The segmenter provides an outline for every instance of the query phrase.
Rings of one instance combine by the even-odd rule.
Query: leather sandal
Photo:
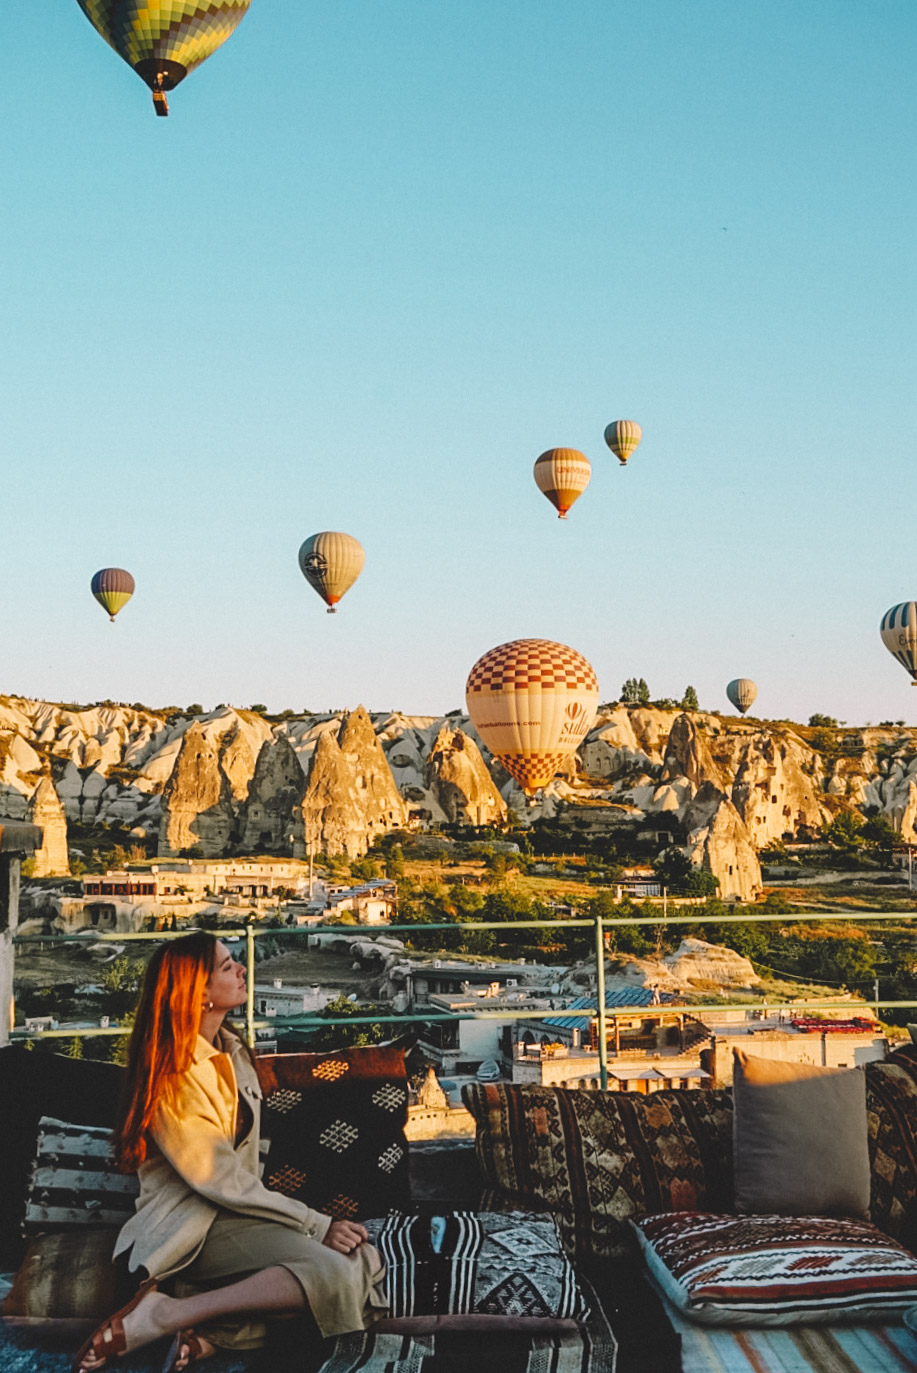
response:
[[[147,1294],[158,1289],[157,1279],[150,1278],[141,1284],[130,1301],[102,1323],[84,1343],[74,1357],[71,1366],[71,1373],[80,1373],[81,1365],[87,1354],[91,1352],[99,1359],[106,1361],[127,1351],[126,1340],[123,1325],[123,1318],[136,1308]]]
[[[188,1349],[187,1360],[184,1367],[189,1368],[194,1364],[213,1355],[214,1350],[205,1351],[200,1340],[191,1328],[178,1331],[171,1345],[162,1368],[162,1373],[176,1373],[177,1366],[181,1358],[181,1352],[184,1347]],[[177,1372],[182,1373],[182,1369]]]

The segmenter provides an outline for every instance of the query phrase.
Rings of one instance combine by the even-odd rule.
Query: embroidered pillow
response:
[[[898,1240],[913,1252],[917,1252],[917,1130],[917,1049],[910,1044],[881,1061],[868,1063],[865,1069],[871,1176],[870,1219],[887,1234]]]
[[[483,1204],[532,1211],[551,1211],[558,1221],[565,1249],[579,1258],[620,1256],[634,1251],[628,1220],[648,1213],[675,1210],[727,1210],[732,1208],[732,1093],[722,1090],[663,1090],[650,1095],[497,1083],[467,1085],[462,1098],[476,1122],[476,1154],[487,1184],[504,1195]]]
[[[301,1053],[258,1057],[257,1064],[263,1092],[262,1135],[270,1141],[263,1178],[265,1184],[337,1219],[356,1219],[410,1206],[407,1142],[404,1131],[407,1115],[407,1084],[403,1049],[386,1046],[375,1046],[318,1054]]]
[[[866,1217],[869,1210],[870,1184],[865,1075],[861,1069],[826,1068],[808,1064],[771,1060],[734,1050],[734,1141],[735,1209],[740,1212],[798,1215],[840,1215]]]
[[[701,1323],[740,1326],[889,1321],[917,1302],[917,1259],[866,1221],[839,1218],[671,1213],[643,1218],[633,1223],[651,1276],[662,1294],[689,1318]]]
[[[591,1311],[571,1264],[563,1250],[557,1226],[551,1217],[514,1213],[501,1216],[460,1210],[436,1216],[401,1214],[367,1222],[371,1240],[378,1248],[386,1267],[386,1292],[395,1329],[417,1333],[442,1329],[509,1328],[529,1329],[533,1324],[553,1328],[585,1321]]]

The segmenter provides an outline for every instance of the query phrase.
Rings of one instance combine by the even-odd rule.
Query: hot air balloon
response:
[[[152,90],[156,114],[164,116],[170,112],[166,95],[228,39],[241,22],[249,8],[251,0],[95,0],[76,0],[92,25],[106,41],[137,73]]]
[[[885,647],[905,669],[913,679],[912,684],[917,684],[917,602],[907,601],[894,606],[883,615],[880,627],[880,634]]]
[[[600,693],[594,669],[582,655],[565,645],[542,639],[521,639],[495,647],[476,662],[466,682],[466,701],[469,715],[484,744],[529,795],[550,782],[565,758],[575,751],[592,725]]]
[[[543,452],[534,464],[534,479],[539,488],[559,512],[558,518],[565,519],[570,508],[586,488],[591,476],[591,465],[584,453],[568,448],[554,448]]]
[[[324,531],[311,536],[302,545],[299,551],[299,565],[304,576],[329,607],[328,613],[335,613],[336,604],[356,581],[363,569],[365,554],[362,545],[349,534],[335,531]]]
[[[622,465],[626,465],[629,458],[640,444],[642,437],[642,428],[638,422],[631,420],[618,420],[609,424],[604,431],[604,436],[606,444],[617,457]]]
[[[739,678],[729,682],[726,688],[726,694],[730,702],[742,715],[746,714],[756,699],[758,689],[754,681],[747,678]]]
[[[108,613],[111,621],[114,622],[115,617],[133,595],[135,588],[134,576],[122,568],[106,568],[96,572],[91,581],[91,591],[93,596]]]

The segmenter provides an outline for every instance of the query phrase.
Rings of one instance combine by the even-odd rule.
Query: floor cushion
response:
[[[50,1333],[77,1332],[100,1321],[123,1304],[137,1279],[130,1280],[111,1260],[117,1229],[111,1226],[40,1235],[31,1242],[2,1306],[3,1319],[9,1323]]]
[[[318,1054],[301,1053],[258,1057],[257,1066],[263,1092],[262,1135],[270,1141],[263,1179],[266,1185],[338,1219],[359,1219],[410,1206],[407,1140],[404,1131],[407,1115],[407,1081],[403,1049],[390,1046],[369,1046]]]
[[[487,1184],[517,1210],[550,1211],[557,1217],[565,1247],[578,1258],[614,1257],[633,1252],[634,1240],[627,1221],[649,1213],[679,1210],[727,1211],[732,1208],[732,1095],[726,1090],[685,1091],[665,1090],[648,1095],[499,1083],[463,1087],[463,1100],[476,1121],[476,1153]],[[484,1196],[483,1205],[499,1205],[499,1195]]]
[[[917,1259],[867,1221],[838,1218],[708,1214],[680,1212],[646,1217],[633,1222],[651,1277],[665,1297],[693,1321],[724,1325],[788,1325],[886,1321],[917,1303]]]
[[[917,1048],[909,1044],[880,1061],[869,1063],[865,1067],[868,1136],[871,1164],[870,1219],[876,1226],[917,1253]]]
[[[384,1328],[419,1332],[440,1329],[500,1328],[527,1331],[534,1324],[556,1328],[585,1320],[590,1310],[572,1265],[562,1247],[557,1226],[552,1217],[521,1214],[491,1215],[459,1210],[440,1215],[399,1214],[366,1222],[371,1241],[377,1246],[387,1269],[385,1284],[391,1315]]]

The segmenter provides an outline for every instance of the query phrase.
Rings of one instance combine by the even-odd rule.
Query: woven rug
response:
[[[496,1332],[488,1334],[440,1332],[435,1335],[416,1336],[362,1332],[340,1337],[316,1373],[500,1373],[615,1373],[617,1345],[607,1319],[596,1301],[592,1315],[578,1330],[561,1334],[529,1336]]]
[[[719,1329],[688,1322],[669,1305],[667,1314],[682,1337],[682,1373],[917,1373],[917,1341],[904,1326],[815,1326],[780,1329]]]

